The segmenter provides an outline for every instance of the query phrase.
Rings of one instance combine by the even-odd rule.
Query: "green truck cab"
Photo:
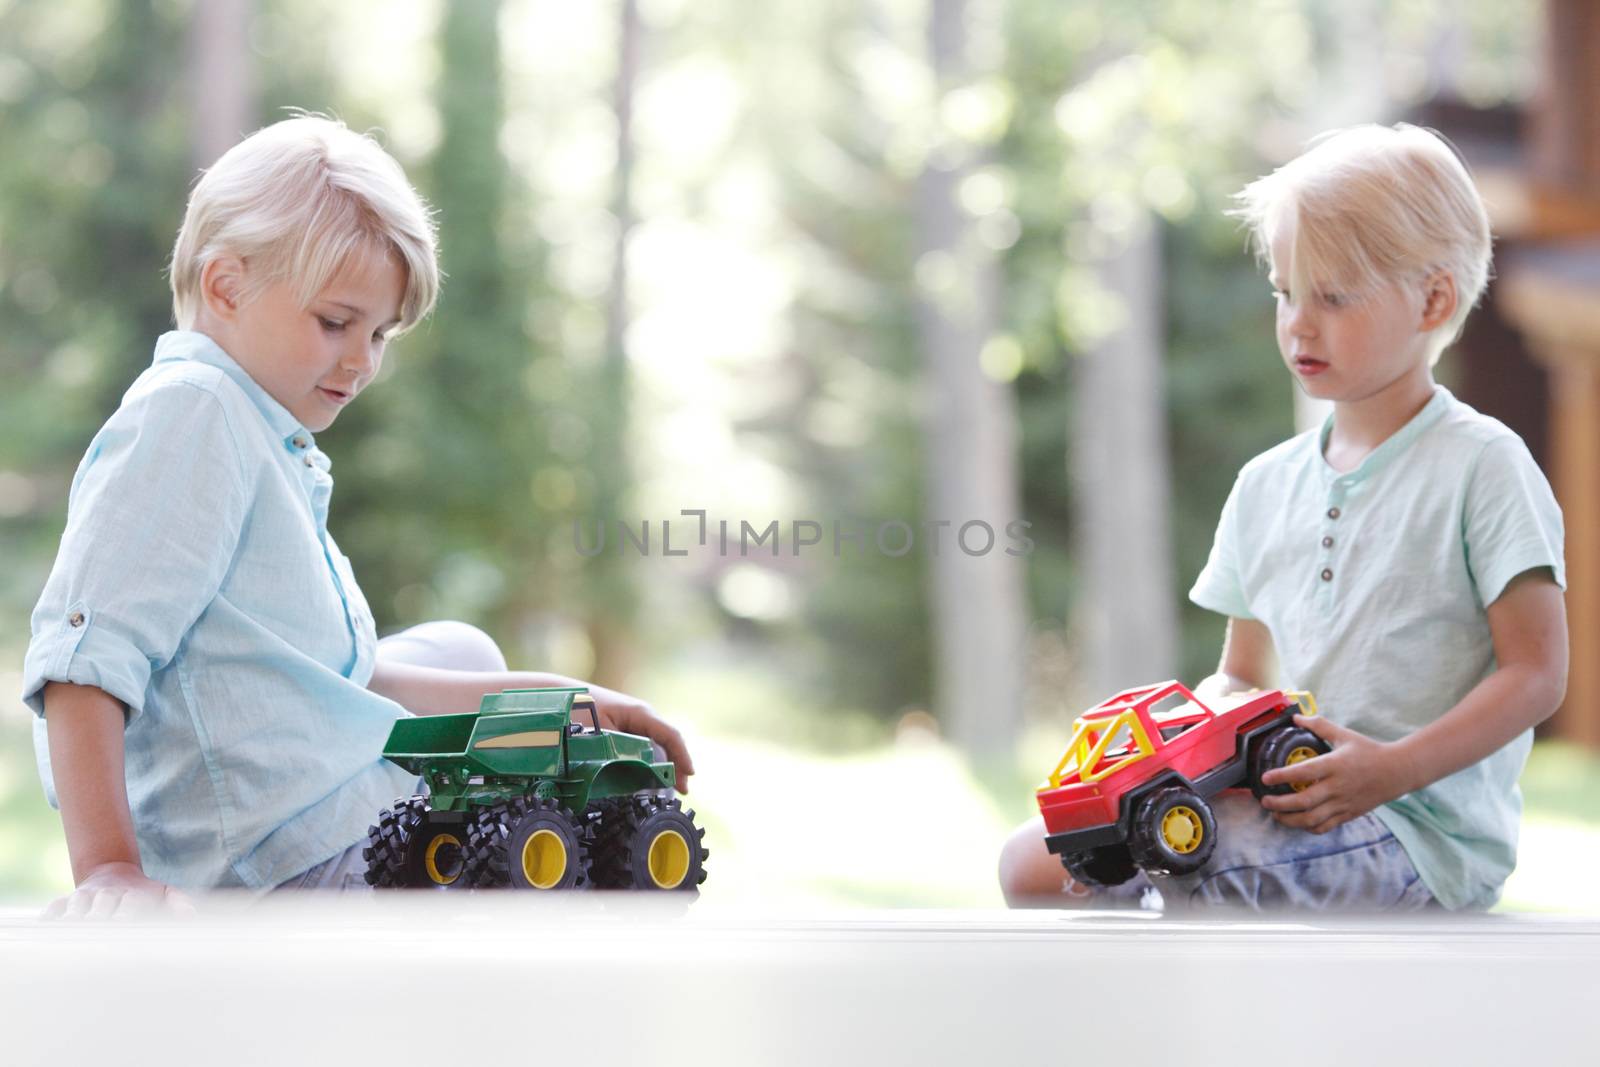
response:
[[[584,688],[510,690],[485,695],[476,713],[411,717],[396,721],[382,755],[424,780],[428,793],[398,799],[369,830],[366,880],[374,887],[559,889],[591,884],[604,888],[694,889],[705,879],[703,832],[677,799],[666,796],[676,777],[673,763],[655,760],[650,739],[602,728],[592,695]]]

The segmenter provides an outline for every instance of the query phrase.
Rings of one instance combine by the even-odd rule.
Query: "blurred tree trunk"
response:
[[[946,132],[919,176],[916,193],[918,240],[918,329],[927,369],[927,522],[950,524],[923,539],[931,578],[937,706],[942,720],[961,749],[980,758],[1010,754],[1021,724],[1027,610],[1023,563],[1007,553],[1006,524],[1021,517],[1016,404],[1010,387],[984,375],[979,359],[984,346],[997,331],[1000,273],[994,252],[983,246],[956,199],[961,182],[986,162],[984,151]],[[940,96],[968,83],[974,76],[965,27],[966,0],[932,0],[927,34],[932,68]],[[980,519],[994,528],[995,540],[983,554],[970,555],[956,542],[963,523]],[[975,551],[985,543],[976,527],[967,541]]]
[[[1365,123],[1386,123],[1392,120],[1395,109],[1383,60],[1384,12],[1375,0],[1358,0],[1328,6],[1322,19],[1311,20],[1319,38],[1318,51],[1329,57],[1322,78],[1328,88],[1315,96],[1316,102],[1303,117],[1303,132],[1306,139],[1329,130]],[[1320,426],[1333,411],[1332,402],[1311,397],[1291,382],[1296,432]]]
[[[1096,265],[1101,287],[1121,306],[1120,325],[1085,352],[1076,365],[1071,466],[1078,488],[1077,542],[1084,583],[1077,624],[1085,645],[1083,680],[1095,701],[1130,686],[1171,677],[1177,668],[1177,595],[1171,538],[1164,378],[1162,256],[1157,221],[1143,211],[1125,242],[1102,256]]]
[[[222,154],[254,129],[257,107],[253,56],[248,37],[254,6],[253,0],[208,0],[195,6],[187,41],[187,62],[193,112],[191,160],[196,171],[210,166]]]
[[[631,199],[634,158],[632,131],[633,96],[638,75],[641,26],[636,0],[621,0],[618,29],[619,43],[614,98],[617,137],[612,209],[616,227],[613,268],[606,315],[606,342],[590,425],[595,427],[593,474],[595,489],[590,520],[615,536],[623,511],[631,470],[628,443],[630,420],[629,380],[626,335],[629,323],[627,247],[634,222]],[[630,578],[629,557],[619,551],[601,552],[590,564],[594,595],[588,598],[588,633],[594,657],[593,678],[606,685],[625,686],[631,664],[630,635],[638,603]]]
[[[527,308],[535,286],[527,262],[518,256],[522,232],[509,219],[526,217],[501,144],[504,118],[499,0],[465,0],[442,5],[439,30],[440,71],[436,90],[442,136],[430,162],[434,199],[440,222],[440,260],[445,279],[433,321],[407,349],[410,416],[416,426],[428,428],[426,458],[403,496],[411,508],[426,500],[428,537],[433,539],[432,584],[443,612],[483,623],[505,643],[543,606],[549,584],[542,539],[551,527],[552,505],[531,488],[538,472],[550,464],[551,423],[530,390],[529,370],[537,355],[527,331]],[[511,647],[507,658],[518,659],[521,650]]]

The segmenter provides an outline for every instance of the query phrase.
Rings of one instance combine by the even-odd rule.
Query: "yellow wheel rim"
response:
[[[446,832],[434,837],[428,844],[424,857],[425,871],[430,880],[439,885],[451,885],[460,877],[462,869],[461,854],[461,843],[457,837]],[[452,863],[442,869],[439,863],[439,852],[446,846],[453,846],[455,850]]]
[[[647,861],[649,875],[654,885],[660,889],[673,889],[681,885],[687,876],[690,865],[690,850],[686,840],[677,830],[667,830],[656,836],[649,846]]]
[[[521,868],[527,883],[538,889],[549,889],[560,883],[566,871],[568,859],[566,843],[559,834],[547,829],[540,829],[531,834],[524,843],[521,853]]]
[[[1319,753],[1311,747],[1302,745],[1294,748],[1290,751],[1285,761],[1285,766],[1290,766],[1316,757]],[[1309,787],[1309,783],[1294,784],[1293,789],[1297,792],[1302,791]]]
[[[1166,845],[1178,854],[1188,854],[1194,852],[1201,844],[1204,834],[1203,823],[1198,813],[1188,806],[1178,805],[1168,810],[1163,817],[1161,827],[1162,836]]]

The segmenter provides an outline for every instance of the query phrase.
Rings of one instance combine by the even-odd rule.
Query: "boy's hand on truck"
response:
[[[1321,716],[1295,716],[1295,724],[1317,735],[1333,747],[1331,752],[1262,774],[1262,782],[1268,785],[1286,784],[1305,787],[1291,794],[1266,796],[1261,802],[1281,825],[1323,834],[1408,792],[1408,768],[1398,748],[1337,724]]]
[[[588,684],[589,691],[594,697],[602,728],[614,730],[646,737],[661,746],[676,769],[676,790],[687,794],[687,780],[694,772],[694,766],[682,734],[675,728],[660,718],[648,704],[631,696],[593,684]]]

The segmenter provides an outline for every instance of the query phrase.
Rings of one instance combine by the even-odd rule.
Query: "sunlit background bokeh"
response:
[[[77,459],[170,322],[163,267],[196,169],[289,106],[330,113],[381,138],[437,209],[446,282],[436,316],[393,347],[379,383],[319,441],[335,462],[334,530],[385,632],[432,618],[468,619],[493,633],[514,665],[590,678],[643,695],[690,734],[699,772],[691,794],[713,848],[705,899],[781,905],[996,906],[995,858],[1082,706],[1137,682],[1209,674],[1219,654],[1222,621],[1185,604],[1235,470],[1296,428],[1293,389],[1274,352],[1267,287],[1224,209],[1234,191],[1331,125],[1407,119],[1443,128],[1481,171],[1499,225],[1519,205],[1520,133],[1538,110],[1550,8],[1536,0],[1077,2],[1073,0],[620,0],[0,2],[0,728],[0,898],[40,901],[71,886],[64,841],[38,787],[19,688],[28,613],[49,569]],[[1600,849],[1600,755],[1556,731],[1538,744],[1528,772],[1523,858],[1505,906],[1594,911]],[[1440,373],[1467,400],[1517,427],[1549,468],[1541,373],[1532,362],[1496,364],[1493,337],[1470,334]],[[1021,520],[1032,551],[956,552],[962,524]],[[778,542],[738,548],[743,523],[759,534],[778,521]],[[796,523],[817,523],[819,544],[796,546]],[[1511,366],[1493,386],[1474,368]]]

